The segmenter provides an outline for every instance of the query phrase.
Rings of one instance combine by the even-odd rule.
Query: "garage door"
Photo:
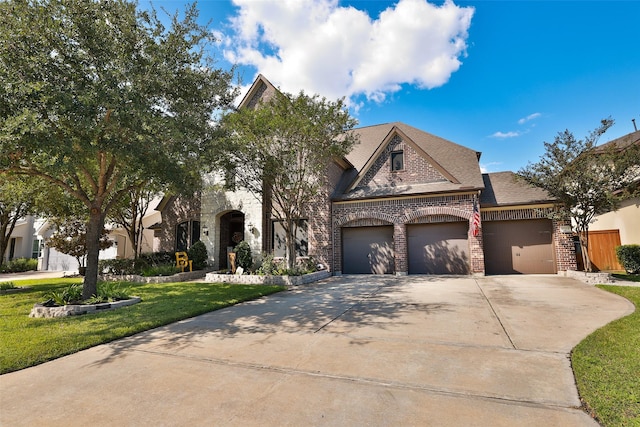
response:
[[[551,220],[540,219],[538,220],[514,221],[501,221],[483,222],[482,226],[484,243],[485,269],[486,274],[556,274],[554,255]]]
[[[342,228],[343,260],[343,274],[392,274],[394,270],[393,226],[378,226],[374,227]]]
[[[468,229],[468,221],[459,222],[428,224],[413,224],[407,226],[408,250],[408,262],[409,274],[469,274],[470,268],[469,246],[467,237]]]

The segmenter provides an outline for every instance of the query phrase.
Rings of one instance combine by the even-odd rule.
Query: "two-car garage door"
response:
[[[409,274],[469,274],[469,247],[467,237],[468,222],[464,221],[457,222],[430,224],[413,224],[407,225],[407,241]],[[342,232],[343,248],[343,274],[392,274],[395,270],[393,226],[377,226],[375,227],[363,227],[343,228]]]

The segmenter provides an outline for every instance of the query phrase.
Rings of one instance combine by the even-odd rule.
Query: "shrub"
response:
[[[17,288],[13,282],[2,282],[4,283],[0,283],[0,290],[6,290],[15,289]]]
[[[180,272],[182,270],[174,264],[167,264],[163,265],[156,265],[144,268],[140,274],[145,277],[162,276],[170,276]]]
[[[133,260],[135,259],[111,259],[107,260],[99,260],[99,271],[104,274],[125,275],[139,274],[144,268],[148,268],[149,266],[148,262],[143,259]]]
[[[243,268],[245,270],[249,270],[253,264],[253,260],[250,245],[245,241],[241,241],[234,249],[238,266]]]
[[[286,270],[286,266],[282,260],[276,260],[272,254],[263,253],[261,266],[257,269],[256,273],[260,275],[282,275]]]
[[[163,252],[159,252],[147,253],[141,254],[139,259],[145,261],[147,265],[151,266],[155,266],[173,264],[175,265],[175,252],[161,251]]]
[[[82,302],[82,285],[78,284],[73,284],[68,287],[61,290],[49,291],[42,296],[46,299],[52,300],[58,305],[76,304]]]
[[[635,274],[640,273],[640,245],[636,244],[629,245],[624,245],[616,247],[616,254],[618,259],[628,273]]]
[[[206,246],[202,241],[198,241],[192,245],[187,252],[189,259],[193,261],[193,270],[201,270],[207,267],[208,255],[207,251]]]
[[[97,294],[85,302],[91,304],[114,301],[129,299],[130,298],[129,293],[130,291],[128,287],[124,287],[122,283],[118,282],[100,282],[97,287]]]
[[[37,270],[38,264],[38,260],[29,258],[18,258],[0,266],[0,273],[13,273],[29,271],[33,271]]]

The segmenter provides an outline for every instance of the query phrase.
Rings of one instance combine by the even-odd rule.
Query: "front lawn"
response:
[[[591,334],[575,348],[572,354],[572,363],[580,396],[591,414],[604,426],[640,426],[640,309],[640,287],[605,286],[600,284],[600,288],[622,296],[634,303],[637,309],[633,314],[613,322]]]
[[[283,290],[281,286],[214,284],[189,282],[183,283],[151,284],[126,283],[130,294],[141,297],[143,302],[131,306],[96,314],[58,318],[28,318],[33,304],[44,301],[43,294],[53,290],[61,290],[74,283],[80,283],[81,279],[56,279],[13,281],[16,287],[30,286],[30,290],[18,293],[0,295],[0,374],[6,373],[32,366],[100,344],[184,319]]]

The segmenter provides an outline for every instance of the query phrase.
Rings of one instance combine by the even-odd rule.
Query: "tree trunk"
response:
[[[99,208],[92,208],[87,226],[86,237],[87,256],[86,259],[86,269],[83,286],[83,299],[89,299],[97,293],[98,265],[98,261],[100,249],[100,239],[102,231],[104,227],[104,216]]]
[[[287,223],[285,231],[285,240],[287,264],[287,268],[291,270],[295,267],[296,256],[295,233],[294,221],[287,219],[286,222]]]
[[[583,260],[584,268],[586,272],[592,272],[592,266],[588,252],[589,248],[588,229],[587,231],[578,232],[581,246],[581,251]]]

